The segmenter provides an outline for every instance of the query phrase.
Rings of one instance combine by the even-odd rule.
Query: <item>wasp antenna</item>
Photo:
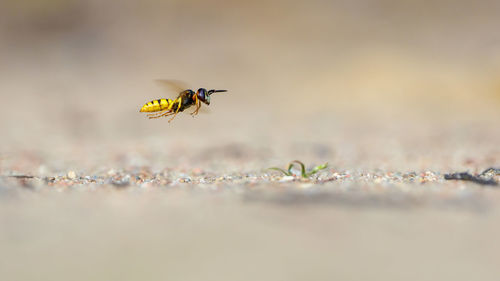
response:
[[[214,94],[212,93],[223,92],[227,92],[227,90],[217,90],[211,89],[213,90],[210,90],[206,93],[209,95]]]

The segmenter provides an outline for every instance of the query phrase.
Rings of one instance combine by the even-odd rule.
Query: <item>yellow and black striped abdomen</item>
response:
[[[153,112],[162,111],[166,109],[170,109],[172,104],[174,103],[174,101],[170,99],[157,99],[159,100],[154,100],[147,103],[141,108],[140,112]]]

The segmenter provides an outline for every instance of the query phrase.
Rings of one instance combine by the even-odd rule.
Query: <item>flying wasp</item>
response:
[[[202,104],[210,105],[210,96],[215,93],[222,92],[227,92],[227,90],[214,90],[216,89],[207,90],[204,88],[200,88],[195,92],[190,89],[186,89],[179,81],[169,80],[155,80],[158,82],[169,87],[179,93],[176,99],[163,98],[151,101],[142,106],[139,112],[150,112],[146,115],[151,119],[170,116],[173,116],[168,122],[172,121],[178,113],[183,111],[192,106],[196,106],[195,110],[191,114],[193,117],[198,114]]]

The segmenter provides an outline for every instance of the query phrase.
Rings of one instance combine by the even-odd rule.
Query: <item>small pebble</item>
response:
[[[292,176],[285,176],[283,177],[278,181],[281,182],[290,182],[294,180],[296,178]]]
[[[70,171],[67,173],[67,177],[70,179],[75,179],[76,177],[76,173],[74,171]]]

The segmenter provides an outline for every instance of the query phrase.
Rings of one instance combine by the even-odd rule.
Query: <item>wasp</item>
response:
[[[167,122],[171,122],[175,118],[178,113],[183,111],[192,106],[196,106],[195,110],[191,114],[193,117],[197,115],[203,103],[210,106],[210,96],[215,93],[223,92],[227,92],[227,90],[216,90],[214,89],[208,90],[204,88],[199,88],[196,92],[181,85],[180,82],[172,80],[156,80],[156,81],[173,89],[178,92],[178,96],[174,99],[164,98],[150,101],[142,106],[139,112],[150,112],[146,115],[151,119],[170,116],[173,117]]]

